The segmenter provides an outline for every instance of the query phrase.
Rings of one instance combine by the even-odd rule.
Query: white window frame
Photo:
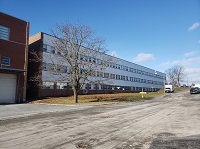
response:
[[[2,56],[1,61],[1,65],[8,66],[10,66],[10,57]],[[9,61],[8,64],[3,63],[3,60],[4,58],[8,60]]]
[[[10,36],[10,28],[9,28],[5,26],[0,25],[0,39],[7,40],[9,40]]]

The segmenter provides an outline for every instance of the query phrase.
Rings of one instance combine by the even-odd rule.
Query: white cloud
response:
[[[190,28],[189,26],[188,31],[191,31],[199,27],[200,26],[200,22],[198,22],[194,23]]]
[[[198,74],[199,76],[200,72],[200,68],[187,68],[189,69],[185,69],[185,73],[188,74]]]
[[[112,51],[111,54],[111,56],[117,57],[117,55],[116,51]]]
[[[200,72],[200,68],[187,68],[186,70],[185,68],[185,73],[187,76],[185,79],[185,83],[189,83],[187,84],[189,85],[193,84],[191,83],[200,84],[200,77],[199,76]]]
[[[186,58],[173,61],[169,61],[164,63],[161,63],[160,66],[166,67],[170,67],[176,65],[181,65],[187,67],[192,66],[190,65],[195,65],[195,66],[200,64],[200,56],[196,56],[198,57],[188,58]]]
[[[192,51],[187,53],[186,54],[185,52],[184,57],[189,57],[196,56],[196,54],[200,53],[197,51]]]
[[[136,56],[138,57],[133,58],[133,62],[142,62],[147,61],[155,59],[154,58],[153,54],[149,54],[141,53]]]
[[[192,83],[199,84],[200,84],[200,76],[199,78],[200,72],[200,56],[198,51],[193,51],[186,53],[182,56],[185,56],[181,59],[179,59],[172,61],[170,61],[160,64],[160,66],[165,67],[167,69],[173,67],[175,65],[181,65],[185,68],[185,72],[186,76],[183,81],[182,83],[184,84],[191,85]]]

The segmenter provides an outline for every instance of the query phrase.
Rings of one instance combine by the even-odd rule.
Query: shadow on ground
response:
[[[169,133],[163,133],[159,134],[157,138],[153,140],[152,144],[150,145],[149,149],[200,149],[200,135],[189,136],[185,137],[177,137],[173,134]]]

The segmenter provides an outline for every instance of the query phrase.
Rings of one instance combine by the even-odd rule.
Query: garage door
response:
[[[0,73],[0,103],[15,103],[16,87],[16,75],[14,74],[8,74]]]

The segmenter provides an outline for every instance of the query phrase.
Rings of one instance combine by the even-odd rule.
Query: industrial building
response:
[[[163,73],[125,60],[107,55],[113,59],[115,63],[109,63],[104,71],[102,71],[100,75],[96,73],[94,77],[100,77],[104,78],[104,81],[98,84],[94,84],[90,82],[86,82],[79,94],[86,94],[105,93],[128,92],[136,92],[145,91],[147,92],[156,91],[164,87],[165,79],[165,74]],[[57,74],[53,76],[49,77],[51,68],[51,61],[45,58],[49,56],[53,57],[54,59],[58,59],[61,53],[55,50],[51,41],[56,38],[46,33],[41,32],[35,35],[34,35],[29,38],[29,52],[34,51],[41,54],[41,60],[36,62],[31,60],[33,58],[31,54],[29,54],[28,75],[27,98],[35,98],[49,96],[66,96],[73,95],[72,88],[69,86],[67,81],[60,81],[55,79]],[[36,82],[30,80],[36,72],[38,74],[37,79],[37,83],[42,85],[36,85]],[[94,57],[88,57],[88,62],[97,62],[97,59]],[[63,65],[61,68],[62,73],[67,73],[67,66]]]

